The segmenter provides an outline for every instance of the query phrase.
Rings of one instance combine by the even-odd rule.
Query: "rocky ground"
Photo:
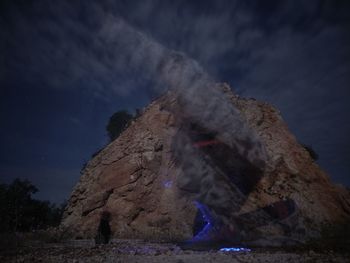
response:
[[[253,249],[249,252],[235,252],[205,251],[200,251],[182,250],[179,246],[172,244],[149,243],[135,240],[114,240],[110,245],[95,246],[93,241],[87,240],[82,240],[60,244],[34,244],[13,250],[7,250],[0,255],[0,262],[99,262],[124,262],[155,263],[166,262],[183,263],[202,262],[200,263],[218,262],[222,263],[229,262],[231,263],[236,262],[350,262],[350,253],[337,253],[331,250],[327,251],[317,252],[310,250],[286,251],[279,249]]]

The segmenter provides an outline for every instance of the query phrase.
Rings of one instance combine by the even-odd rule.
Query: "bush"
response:
[[[132,120],[133,116],[126,111],[124,109],[113,114],[110,118],[106,128],[108,135],[111,141],[115,140],[127,126],[130,121]]]
[[[303,144],[302,145],[304,148],[309,154],[314,161],[317,161],[319,157],[319,156],[314,150],[312,147],[312,146],[307,145]]]

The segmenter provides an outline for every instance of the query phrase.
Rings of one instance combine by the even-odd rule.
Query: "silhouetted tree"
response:
[[[7,209],[8,209],[7,190],[8,186],[5,184],[0,184],[0,232],[5,232],[9,229],[9,225],[10,221]]]
[[[110,118],[106,128],[107,131],[111,141],[112,141],[117,138],[120,134],[127,126],[127,125],[129,122],[133,117],[131,114],[124,110],[122,110],[113,114]]]
[[[42,229],[51,226],[57,226],[60,222],[61,217],[64,209],[64,205],[58,206],[47,201],[43,201],[32,199],[32,194],[36,193],[38,190],[30,181],[26,180],[15,179],[11,184],[0,184],[0,232],[5,232],[28,231],[34,229]]]
[[[26,216],[26,210],[31,203],[32,199],[31,196],[39,190],[27,180],[16,179],[7,187],[7,194],[6,198],[8,202],[8,209],[7,211],[11,221],[10,226],[10,230],[16,231],[25,229],[27,222],[24,222],[30,220]]]

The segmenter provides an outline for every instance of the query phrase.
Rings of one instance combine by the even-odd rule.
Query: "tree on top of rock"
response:
[[[107,125],[106,129],[108,133],[108,135],[111,141],[115,140],[127,126],[129,122],[133,117],[131,114],[124,110],[120,110],[122,111],[118,111],[111,116]]]

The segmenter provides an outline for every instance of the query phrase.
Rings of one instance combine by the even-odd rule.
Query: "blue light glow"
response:
[[[219,251],[224,252],[250,252],[251,250],[252,249],[241,247],[223,247],[222,249],[221,247]]]
[[[172,180],[168,180],[164,182],[164,187],[167,188],[171,188],[172,186],[172,182],[173,184]]]
[[[203,241],[208,241],[208,239],[211,239],[210,232],[211,232],[213,227],[214,227],[215,221],[213,217],[212,217],[209,209],[206,205],[202,204],[197,201],[194,202],[194,203],[200,212],[203,220],[205,223],[205,225],[201,231],[190,240],[190,242]],[[221,252],[250,252],[251,250],[252,249],[241,247],[224,247],[218,250]]]
[[[212,227],[212,219],[210,215],[210,213],[207,207],[204,205],[196,201],[194,202],[196,206],[200,211],[204,221],[206,224],[200,232],[191,239],[191,241],[198,241],[206,239]]]
[[[228,247],[226,248],[222,248],[218,251],[225,252],[249,252],[252,250],[248,248],[236,247]]]

